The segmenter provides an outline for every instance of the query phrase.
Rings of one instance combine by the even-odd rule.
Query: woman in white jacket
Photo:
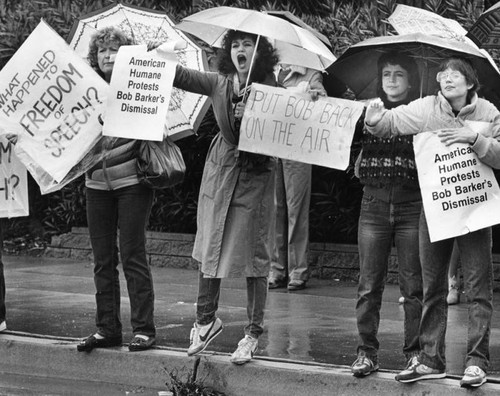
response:
[[[396,380],[403,382],[413,382],[418,380],[445,377],[445,337],[447,321],[447,270],[455,239],[462,255],[464,282],[469,303],[468,337],[465,372],[460,384],[465,387],[477,387],[485,383],[489,360],[489,343],[492,309],[492,236],[490,227],[457,237],[431,243],[424,212],[421,214],[419,244],[424,289],[423,312],[420,327],[420,342],[421,352],[416,362],[396,376]],[[428,96],[387,111],[378,99],[370,103],[365,116],[367,130],[377,136],[389,136],[393,134],[414,134],[422,132],[435,131],[445,145],[460,143],[468,144],[482,162],[494,168],[500,168],[500,113],[492,103],[478,97],[479,82],[475,70],[467,60],[462,58],[450,58],[443,62],[437,75],[441,90],[435,95]],[[488,137],[477,133],[467,126],[467,121],[478,121],[490,123],[492,135]]]

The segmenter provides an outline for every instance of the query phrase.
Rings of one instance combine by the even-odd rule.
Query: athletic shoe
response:
[[[460,382],[460,387],[478,387],[486,382],[486,373],[482,369],[477,366],[472,365],[466,368],[462,379]]]
[[[216,336],[222,331],[223,327],[222,321],[218,317],[210,323],[206,325],[201,326],[196,323],[194,323],[193,327],[190,334],[190,344],[189,348],[187,352],[188,356],[195,355],[201,353]]]
[[[351,370],[352,374],[356,377],[362,377],[367,376],[379,369],[378,358],[374,357],[368,358],[364,352],[360,352],[356,360],[351,366]]]
[[[0,332],[2,332],[6,330],[7,329],[6,322],[7,321],[2,321],[0,324]]]
[[[421,363],[419,363],[417,359],[413,365],[412,365],[395,376],[395,379],[400,382],[407,383],[416,382],[414,381],[429,379],[437,379],[446,377],[446,373],[443,371],[431,368]]]
[[[406,369],[408,369],[413,366],[413,365],[418,364],[418,356],[411,356],[407,361]]]
[[[248,362],[252,359],[253,355],[257,349],[258,345],[258,340],[248,335],[246,335],[243,339],[239,341],[238,346],[236,350],[232,355],[230,359],[232,363],[240,365]]]

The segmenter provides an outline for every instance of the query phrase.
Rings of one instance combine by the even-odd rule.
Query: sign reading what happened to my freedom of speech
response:
[[[164,137],[165,120],[167,115],[170,98],[177,60],[174,51],[147,51],[147,45],[135,45],[133,46],[122,46],[117,53],[110,84],[110,99],[107,104],[106,115],[103,131],[103,135],[134,139],[162,141]]]
[[[103,110],[107,85],[87,63],[73,51],[63,39],[42,20],[0,72],[0,115],[10,124],[16,127],[14,133],[18,134],[18,141],[15,147],[16,154],[40,186],[43,194],[64,181],[74,168],[96,143],[101,136],[101,127],[98,121],[98,116]]]
[[[436,132],[425,132],[414,136],[414,147],[420,185],[425,213],[431,242],[458,236],[500,223],[500,190],[492,169],[487,165],[481,162],[468,144],[454,144],[448,147],[441,142]]]
[[[328,97],[312,101],[309,95],[282,88],[277,88],[259,84],[252,84],[252,89],[247,102],[241,124],[239,146],[240,150],[338,169],[345,170],[349,163],[350,149],[357,121],[363,110],[363,103]]]

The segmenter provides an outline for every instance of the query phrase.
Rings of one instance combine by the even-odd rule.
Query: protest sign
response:
[[[328,97],[312,101],[309,95],[300,93],[285,89],[258,84],[252,84],[252,89],[247,102],[241,124],[240,131],[239,149],[246,151],[338,169],[345,170],[349,164],[350,148],[356,123],[363,110],[363,103]]]
[[[425,213],[431,241],[433,242],[457,236],[500,223],[500,190],[492,170],[489,166],[481,162],[468,144],[454,144],[448,147],[441,142],[436,132],[425,132],[414,136],[414,147],[420,185]]]
[[[40,186],[42,193],[49,191],[59,184],[69,173],[95,144],[101,135],[101,127],[98,121],[98,115],[103,111],[108,85],[84,60],[73,52],[65,41],[42,20],[0,73],[0,115],[18,126],[19,140],[15,147],[15,152]]]
[[[433,12],[425,10],[421,8],[409,6],[398,3],[393,13],[389,16],[388,20],[399,35],[415,33],[418,32],[448,38],[454,38],[460,40],[465,40],[465,36],[467,32],[460,23],[452,19],[445,18]]]
[[[27,170],[14,153],[14,147],[4,135],[0,135],[0,218],[9,218],[29,215],[28,193],[27,180]]]
[[[167,115],[177,60],[174,52],[160,51],[147,51],[147,45],[136,45],[134,46],[121,46],[116,56],[110,84],[109,99],[106,110],[106,120],[103,131],[103,135],[134,139],[162,141],[164,136],[165,119]]]

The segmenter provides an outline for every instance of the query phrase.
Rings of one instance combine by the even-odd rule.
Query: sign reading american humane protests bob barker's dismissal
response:
[[[441,142],[436,132],[425,132],[414,136],[414,148],[423,203],[431,241],[433,242],[461,235],[500,223],[500,190],[492,169],[487,165],[482,163],[468,144],[454,144],[448,147]]]
[[[299,93],[289,89],[279,88],[258,84],[252,84],[252,89],[247,102],[241,124],[240,131],[239,149],[241,150],[343,170],[349,165],[350,148],[356,124],[363,110],[363,103],[347,100],[327,97],[312,101],[308,94]]]
[[[110,84],[110,90],[103,131],[103,135],[134,139],[162,141],[164,136],[165,119],[167,115],[170,98],[177,60],[174,52],[162,51],[147,51],[147,45],[121,46],[116,57]]]

